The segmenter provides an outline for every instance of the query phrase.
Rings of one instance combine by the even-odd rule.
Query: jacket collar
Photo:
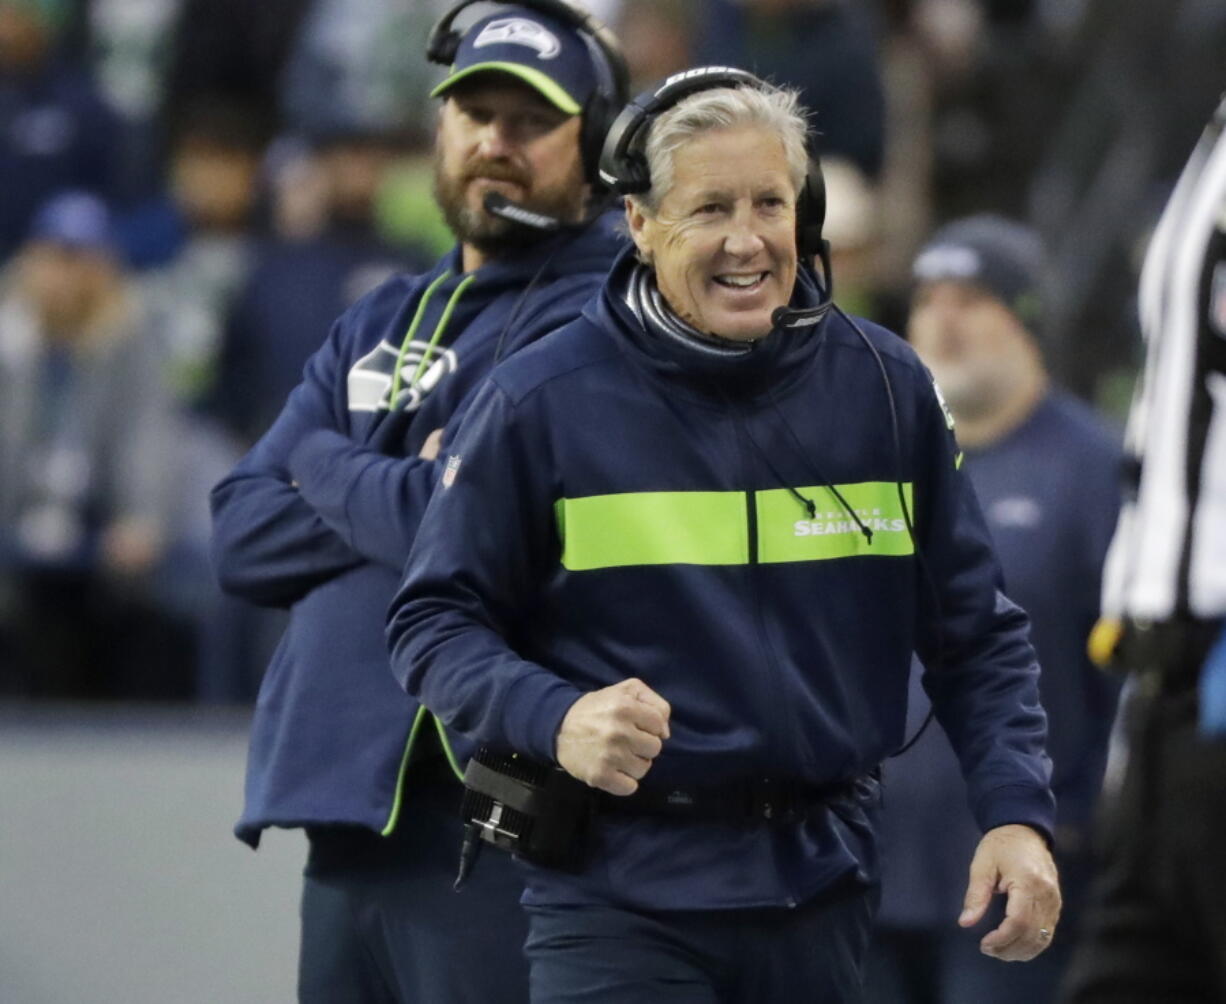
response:
[[[620,253],[598,298],[589,309],[589,318],[615,337],[620,347],[636,366],[671,384],[714,399],[741,399],[782,393],[805,374],[815,359],[825,335],[825,322],[802,329],[776,328],[743,353],[712,351],[701,343],[660,330],[644,312],[636,311],[631,290],[638,264],[631,246]],[[789,306],[803,309],[816,305],[820,295],[815,277],[809,269],[801,267]]]
[[[472,273],[481,287],[493,291],[506,287],[521,287],[540,272],[539,284],[553,278],[592,271],[611,260],[625,246],[625,240],[616,229],[621,213],[608,211],[588,223],[578,226],[568,226],[543,239],[525,246],[514,255],[489,260]],[[430,271],[428,278],[435,278],[444,271],[450,271],[453,277],[461,275],[461,249],[457,243]]]

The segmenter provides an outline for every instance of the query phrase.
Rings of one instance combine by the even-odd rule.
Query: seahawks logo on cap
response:
[[[497,44],[513,44],[526,46],[535,49],[541,59],[554,59],[561,50],[561,43],[555,35],[537,22],[521,18],[512,17],[493,20],[483,28],[474,43],[474,49]]]
[[[918,281],[935,281],[941,279],[973,279],[982,272],[982,261],[977,251],[972,248],[956,245],[939,245],[922,253],[913,265],[913,277]]]

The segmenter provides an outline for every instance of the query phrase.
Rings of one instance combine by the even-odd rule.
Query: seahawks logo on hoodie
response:
[[[356,361],[349,371],[346,382],[350,412],[371,412],[394,409],[390,398],[401,348],[382,340],[374,349]],[[450,349],[436,347],[430,354],[427,366],[415,381],[414,377],[429,346],[427,342],[414,340],[408,344],[400,361],[400,384],[394,410],[415,412],[439,382],[458,368],[456,353]]]

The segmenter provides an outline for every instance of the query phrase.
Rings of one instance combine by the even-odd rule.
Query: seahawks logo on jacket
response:
[[[401,348],[383,340],[370,352],[356,361],[349,371],[346,382],[350,412],[371,412],[393,409],[390,397]],[[418,378],[414,380],[424,355],[429,347],[427,342],[413,340],[405,349],[400,364],[401,379],[395,409],[410,412],[416,411],[439,382],[458,368],[458,357],[451,349],[436,347],[430,354],[428,365]]]

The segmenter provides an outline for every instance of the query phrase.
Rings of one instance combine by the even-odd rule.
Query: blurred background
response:
[[[338,313],[395,270],[422,268],[451,244],[431,198],[432,84],[441,71],[422,55],[428,28],[448,3],[419,0],[0,0],[0,787],[0,1001],[281,1001],[291,998],[298,841],[270,842],[258,861],[228,836],[240,803],[247,712],[282,620],[220,596],[207,565],[207,490],[268,426]],[[836,296],[844,308],[901,330],[907,314],[910,260],[938,224],[976,211],[997,211],[1031,223],[1044,238],[1055,264],[1047,297],[1052,369],[1059,380],[1111,416],[1122,417],[1140,357],[1134,300],[1137,270],[1151,227],[1225,81],[1226,0],[594,0],[588,5],[621,35],[637,87],[691,64],[728,62],[801,89],[814,117],[827,178]]]

